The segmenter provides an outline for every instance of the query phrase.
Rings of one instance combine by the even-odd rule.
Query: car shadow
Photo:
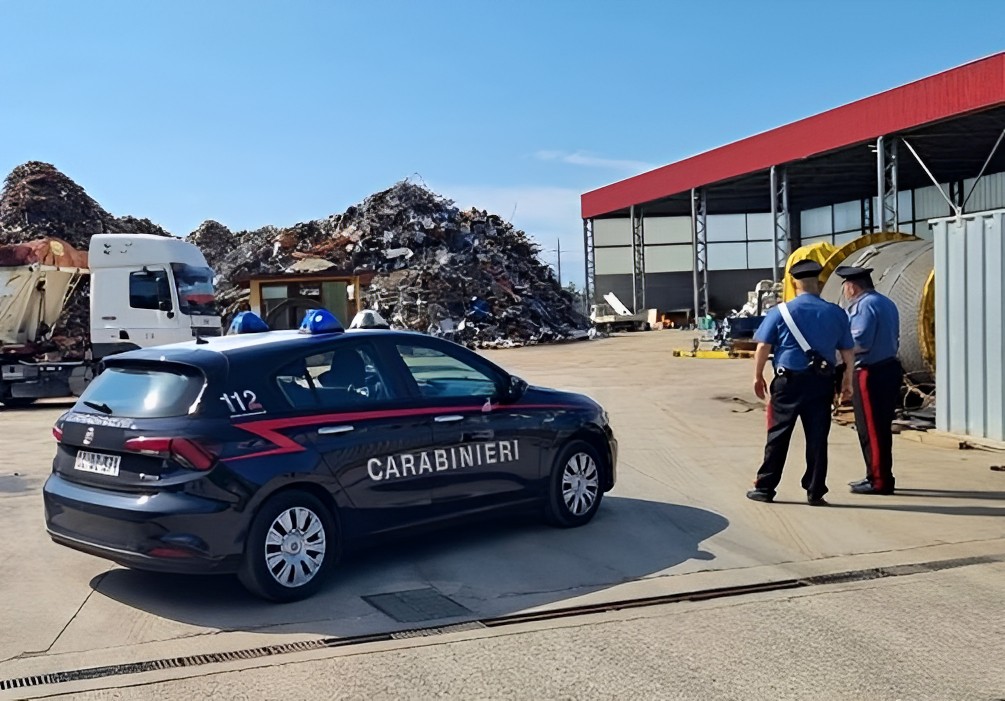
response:
[[[200,627],[228,631],[293,632],[340,636],[385,632],[429,623],[401,624],[379,612],[361,597],[430,587],[472,611],[449,622],[500,616],[537,606],[552,604],[627,582],[659,574],[690,560],[712,560],[715,556],[700,549],[701,542],[728,528],[729,520],[713,512],[691,507],[608,495],[593,522],[578,529],[552,529],[531,516],[467,524],[373,547],[347,556],[324,588],[308,600],[279,605],[267,603],[246,592],[235,577],[168,575],[117,568],[91,579],[91,587],[98,593],[120,603],[171,620]]]

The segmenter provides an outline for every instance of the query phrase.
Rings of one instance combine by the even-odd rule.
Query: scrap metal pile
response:
[[[240,279],[252,274],[330,270],[354,274],[374,273],[372,281],[362,292],[363,306],[377,310],[394,326],[445,336],[475,348],[506,347],[587,337],[590,321],[576,309],[572,295],[562,288],[550,268],[538,261],[539,246],[499,216],[475,209],[461,212],[452,202],[415,183],[404,180],[337,215],[284,228],[269,227],[234,234],[217,222],[207,221],[187,238],[201,248],[218,276],[218,298],[226,320],[248,307],[248,290],[239,286]]]
[[[477,210],[461,211],[450,201],[413,182],[402,181],[339,214],[285,228],[269,226],[252,231],[233,232],[218,222],[206,221],[187,238],[200,247],[217,274],[218,299],[225,323],[248,306],[249,290],[240,283],[255,274],[322,271],[374,275],[361,293],[363,306],[378,310],[393,326],[448,336],[471,347],[514,346],[587,337],[590,321],[577,309],[572,295],[561,287],[550,268],[538,261],[539,248],[526,234],[494,214]],[[0,244],[19,244],[52,237],[86,252],[91,236],[98,233],[130,233],[171,234],[149,220],[110,215],[75,182],[48,163],[29,162],[15,168],[6,179],[0,199]],[[83,353],[88,333],[88,287],[86,277],[72,295],[51,340],[65,352]]]

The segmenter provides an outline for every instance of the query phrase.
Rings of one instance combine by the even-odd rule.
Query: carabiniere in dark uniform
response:
[[[801,420],[806,440],[806,468],[801,483],[810,505],[825,505],[828,447],[835,376],[834,359],[840,355],[847,368],[842,383],[842,397],[847,401],[852,391],[853,342],[848,317],[839,306],[819,298],[821,265],[807,259],[793,264],[789,271],[797,291],[795,299],[770,309],[754,337],[756,341],[754,391],[759,398],[765,399],[764,368],[773,349],[774,377],[771,382],[767,416],[768,428],[764,459],[748,497],[754,501],[772,502],[781,478],[791,438],[797,419]]]
[[[870,269],[842,265],[834,272],[844,280],[843,292],[850,305],[847,311],[855,344],[854,396],[853,401],[857,430],[866,466],[866,477],[862,480],[851,483],[851,491],[860,494],[892,494],[894,490],[892,443],[892,424],[900,394],[904,371],[898,358],[900,325],[898,310],[894,302],[874,289]]]

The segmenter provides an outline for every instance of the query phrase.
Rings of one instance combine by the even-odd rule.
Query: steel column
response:
[[[701,317],[708,314],[709,304],[708,296],[707,255],[707,203],[705,190],[691,189],[691,212],[693,259],[693,295],[695,322]]]
[[[788,205],[788,185],[787,172],[784,168],[780,169],[772,165],[770,171],[771,209],[773,225],[773,247],[774,251],[773,282],[777,282],[782,278],[790,252],[789,239],[790,227]]]
[[[586,308],[585,312],[588,316],[590,305],[595,304],[596,285],[595,278],[595,256],[594,235],[593,231],[594,227],[594,219],[583,219],[584,245],[585,275],[584,290],[584,296]]]
[[[640,313],[646,306],[645,292],[644,220],[644,214],[641,208],[638,209],[638,216],[636,216],[636,207],[632,204],[630,211],[632,234],[633,266],[633,313]]]
[[[878,223],[882,232],[895,232],[899,230],[899,202],[897,178],[898,139],[880,136],[877,140],[876,149],[877,163],[878,203]]]

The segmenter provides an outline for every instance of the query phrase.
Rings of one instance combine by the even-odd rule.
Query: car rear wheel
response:
[[[269,600],[280,602],[294,601],[312,596],[321,586],[339,557],[340,540],[335,521],[323,503],[311,494],[300,491],[281,492],[266,502],[257,513],[248,534],[243,562],[238,574],[240,581],[252,593]]]
[[[596,450],[590,444],[576,439],[565,446],[556,459],[552,472],[546,510],[546,516],[549,523],[559,527],[575,527],[583,525],[590,521],[597,512],[603,496],[601,485],[601,462]]]

